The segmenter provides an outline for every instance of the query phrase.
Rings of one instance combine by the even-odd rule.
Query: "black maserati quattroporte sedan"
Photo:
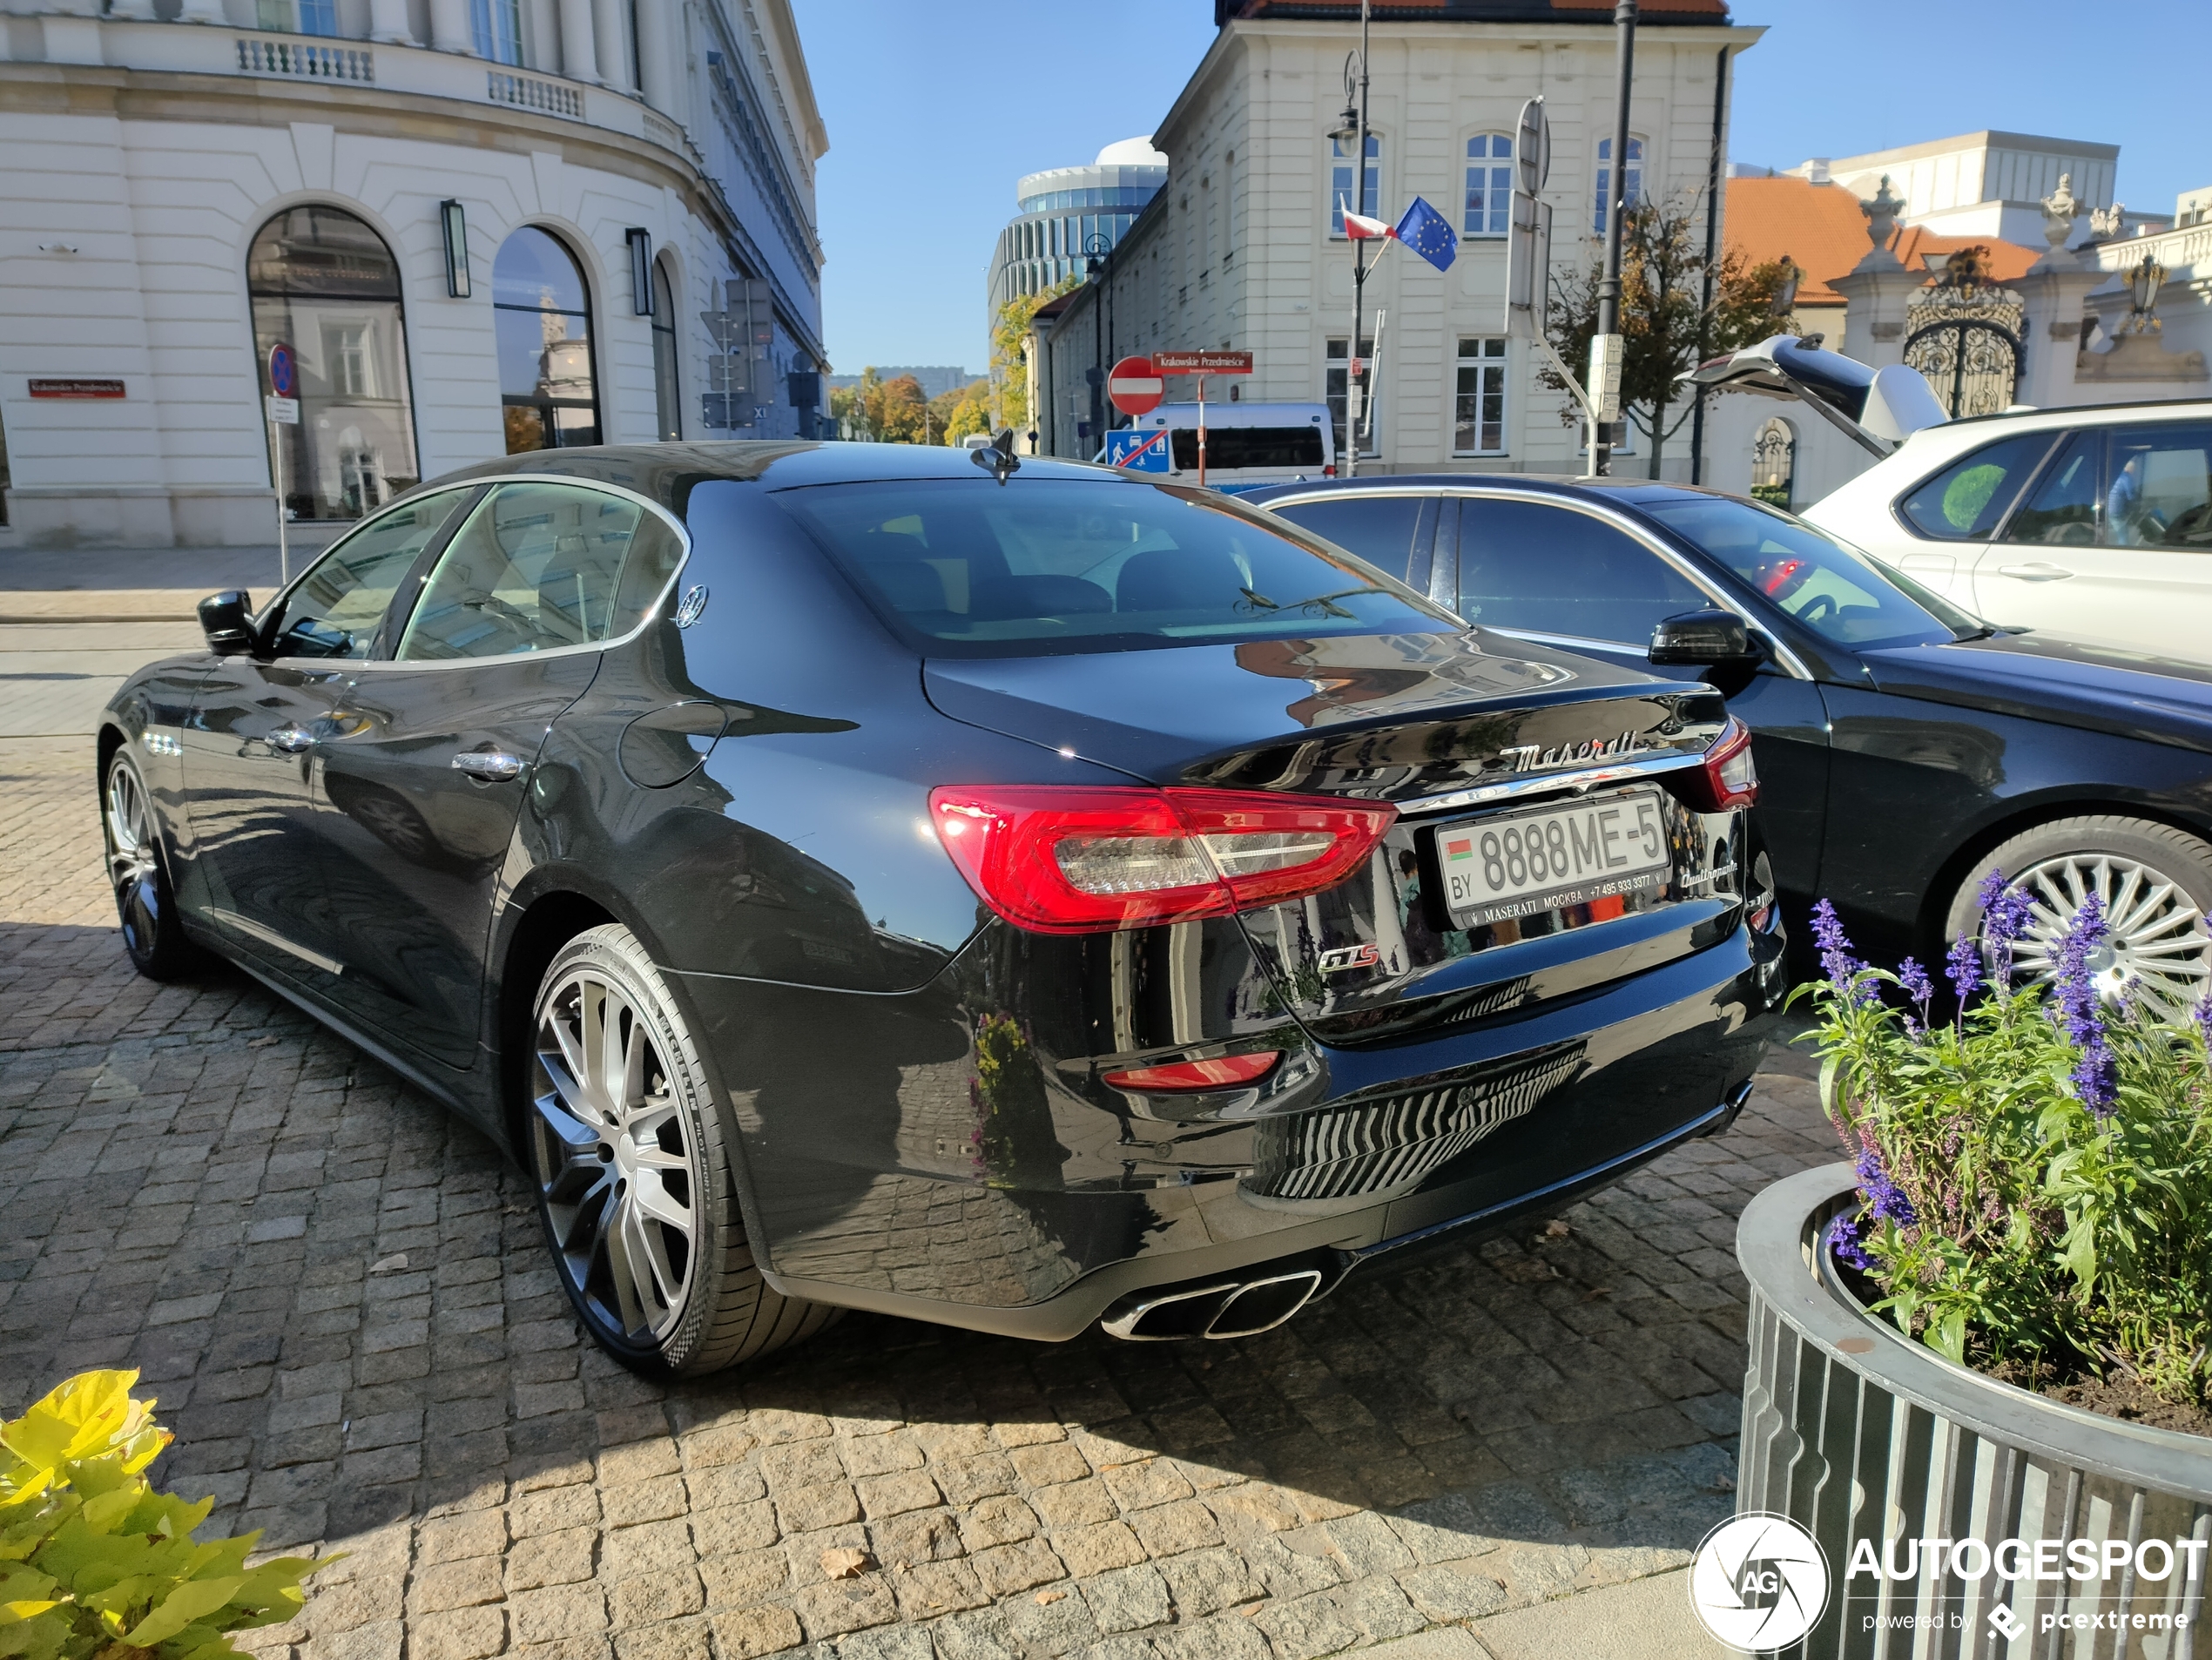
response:
[[[1780,927],[1755,834],[1749,739],[1709,686],[1487,633],[1327,542],[1214,494],[990,450],[739,443],[587,449],[510,458],[427,485],[370,516],[258,611],[237,592],[203,604],[207,649],[142,670],[111,702],[98,741],[107,849],[130,953],[155,977],[218,952],[482,1126],[530,1173],[560,1278],[595,1338],[640,1370],[695,1373],[765,1352],[857,1307],[1031,1338],[1235,1336],[1273,1326],[1364,1261],[1555,1207],[1686,1137],[1724,1128],[1743,1101],[1779,984]],[[1690,627],[1663,657],[1692,663],[1709,644]]]

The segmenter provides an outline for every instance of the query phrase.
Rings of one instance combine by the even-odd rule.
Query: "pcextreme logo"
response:
[[[1811,1629],[1827,1606],[1831,1583],[1829,1565],[1819,1544],[1804,1528],[1788,1517],[1761,1512],[1739,1514],[1710,1530],[1698,1548],[1689,1575],[1689,1593],[1693,1608],[1710,1633],[1724,1645],[1745,1652],[1777,1650],[1796,1643]]]

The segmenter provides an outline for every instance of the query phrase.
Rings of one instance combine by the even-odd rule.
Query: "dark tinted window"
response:
[[[1319,426],[1264,428],[1207,428],[1207,463],[1209,470],[1248,468],[1321,468],[1325,463]],[[1170,433],[1173,465],[1178,469],[1195,470],[1198,464],[1196,429],[1173,428]]]
[[[1403,581],[1409,570],[1413,538],[1420,523],[1423,498],[1408,496],[1345,496],[1333,499],[1298,503],[1272,509],[1325,540],[1355,553]]]
[[[280,657],[366,658],[395,591],[418,558],[474,492],[465,489],[429,495],[381,514],[344,538],[311,568],[284,598],[274,651]]]
[[[2106,491],[2102,542],[2107,545],[2212,551],[2212,426],[2177,425],[2114,429],[2110,437],[2110,483]]]
[[[1615,527],[1587,514],[1550,503],[1467,498],[1460,503],[1460,611],[1471,623],[1643,645],[1663,617],[1709,606],[1711,600],[1659,556]]]
[[[1973,540],[1989,537],[2054,441],[2053,432],[2043,431],[2012,436],[1973,452],[1917,487],[1898,503],[1898,510],[1914,530],[1932,539]]]
[[[1843,546],[1800,521],[1752,503],[1707,496],[1649,505],[1643,509],[1718,561],[1781,611],[1822,638],[1844,645],[1870,646],[1961,638],[1980,632],[1978,622],[1914,584]]]
[[[2096,541],[2099,459],[2102,435],[2085,432],[2075,434],[2036,483],[2029,498],[2013,517],[2006,531],[2006,542],[2087,546]]]
[[[999,657],[1151,647],[1189,643],[1457,628],[1456,621],[1377,570],[1210,491],[1177,487],[1016,477],[1003,488],[987,478],[856,484],[788,490],[772,497],[806,524],[877,604],[931,652]]]

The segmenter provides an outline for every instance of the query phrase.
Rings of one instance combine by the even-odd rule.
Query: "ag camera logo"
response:
[[[1804,1528],[1787,1517],[1763,1512],[1739,1514],[1710,1530],[1697,1549],[1688,1580],[1692,1606],[1710,1635],[1726,1646],[1745,1652],[1770,1650],[1794,1644],[1807,1634],[1824,1610],[1830,1593],[1830,1569],[1822,1547]]]

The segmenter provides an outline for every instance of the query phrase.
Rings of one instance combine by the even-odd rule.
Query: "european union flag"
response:
[[[1456,257],[1457,237],[1447,218],[1417,195],[1393,232],[1398,240],[1441,271],[1448,269]]]

